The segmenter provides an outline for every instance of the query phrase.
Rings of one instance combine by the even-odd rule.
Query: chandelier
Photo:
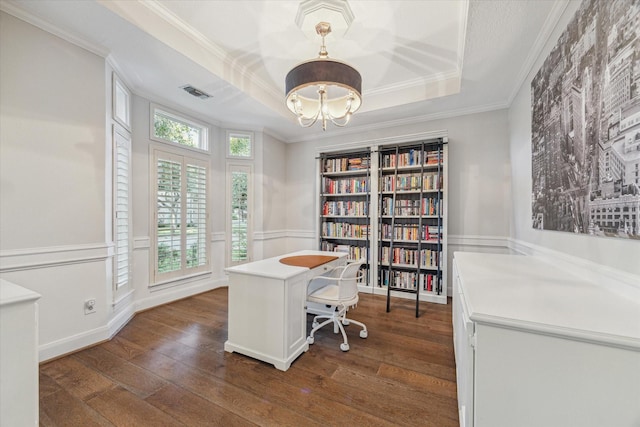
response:
[[[322,130],[326,130],[327,121],[331,121],[334,125],[342,127],[347,125],[351,118],[352,114],[360,108],[362,102],[361,89],[362,78],[359,72],[345,63],[328,58],[328,54],[325,46],[325,38],[331,31],[331,25],[326,22],[320,22],[315,26],[316,32],[323,38],[318,58],[301,63],[288,72],[285,80],[286,104],[290,111],[295,114],[299,123],[303,127],[309,127],[320,121],[322,125]]]

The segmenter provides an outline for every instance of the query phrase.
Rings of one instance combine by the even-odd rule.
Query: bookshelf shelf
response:
[[[442,139],[408,144],[381,147],[378,152],[379,167],[378,172],[378,257],[377,286],[387,290],[387,312],[391,309],[392,297],[402,294],[415,295],[415,315],[419,317],[421,300],[426,300],[446,303],[446,183],[447,145]]]
[[[340,171],[334,172],[324,172],[323,175],[329,177],[351,176],[367,175],[369,171],[369,169],[359,169],[355,170]]]
[[[352,215],[322,215],[322,218],[366,218],[366,216]]]
[[[366,261],[362,268],[363,272],[361,282],[363,287],[369,283],[370,259],[370,229],[371,223],[370,212],[371,190],[371,151],[367,149],[356,152],[323,154],[319,158],[320,174],[320,216],[319,245],[321,250],[343,252],[348,253],[347,261],[356,261],[362,259]]]
[[[387,296],[387,312],[394,297],[416,299],[416,317],[419,316],[419,301],[447,304],[446,273],[447,233],[446,224],[447,202],[447,143],[445,139],[432,139],[424,141],[371,147],[350,152],[322,153],[319,157],[319,244],[321,250],[348,252],[351,260],[365,258],[365,278],[359,285],[360,291]]]
[[[368,197],[371,195],[368,193],[322,193],[321,196],[324,197],[357,197],[359,196]]]
[[[322,239],[333,240],[348,240],[363,241],[367,241],[370,239],[364,238],[354,237],[334,236],[321,236]]]

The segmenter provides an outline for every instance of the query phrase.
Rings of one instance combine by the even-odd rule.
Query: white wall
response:
[[[413,141],[411,135],[430,133],[447,133],[449,138],[448,209],[449,259],[454,251],[463,250],[505,252],[509,234],[510,204],[510,167],[509,160],[507,110],[493,111],[388,128],[359,134],[328,137],[320,141],[289,144],[286,151],[287,213],[288,251],[318,248],[316,232],[318,216],[317,174],[316,159],[318,153],[347,147],[381,145],[390,139],[405,136],[407,141]]]
[[[259,190],[259,199],[256,204],[260,213],[259,222],[255,227],[254,239],[256,245],[261,245],[262,258],[267,258],[283,254],[287,251],[286,245],[287,241],[286,230],[286,144],[267,134],[262,134],[261,158],[257,158],[256,173],[255,179],[256,185]]]
[[[168,150],[176,150],[174,144],[152,141],[150,135],[152,102],[135,94],[133,98],[132,121],[133,136],[132,147],[132,174],[133,178],[132,199],[134,252],[132,268],[136,310],[144,309],[190,295],[217,287],[225,283],[224,267],[225,257],[224,227],[225,221],[225,160],[224,133],[216,126],[205,123],[209,128],[209,143],[211,151],[208,155],[210,167],[209,205],[211,226],[210,241],[209,247],[212,273],[192,279],[153,287],[151,271],[153,260],[151,250],[152,227],[151,218],[152,213],[151,196],[154,187],[150,173],[150,151],[152,147]],[[200,119],[186,113],[176,112],[192,119]],[[171,106],[161,105],[165,109],[172,111]]]
[[[0,273],[3,278],[39,293],[41,358],[46,358],[55,347],[60,351],[92,340],[106,328],[110,309],[108,305],[110,274],[107,263],[112,253],[112,244],[106,237],[106,194],[106,106],[105,59],[49,34],[10,15],[0,12],[0,195]],[[97,299],[97,313],[84,316],[84,301],[89,298]]]
[[[386,138],[406,136],[412,142],[411,135],[429,132],[446,132],[449,137],[449,218],[448,231],[450,235],[469,236],[498,236],[505,237],[509,235],[510,199],[509,185],[510,177],[506,109],[426,122],[407,126],[386,128],[372,132],[327,138],[320,141],[291,144],[287,146],[287,226],[290,231],[314,231],[317,218],[316,169],[316,157],[319,152],[338,149],[342,146],[384,144]]]
[[[509,109],[509,147],[512,169],[512,216],[510,220],[512,224],[512,237],[517,245],[521,245],[531,253],[556,251],[584,261],[633,274],[640,275],[640,243],[632,240],[581,235],[564,232],[537,230],[533,229],[531,218],[531,194],[532,190],[531,153],[531,81],[537,72],[578,8],[580,2],[571,2],[535,63]]]
[[[133,294],[114,305],[112,277],[112,190],[111,83],[113,68],[105,59],[1,11],[0,16],[0,192],[0,277],[40,293],[40,360],[45,360],[109,338],[137,311],[226,284],[225,273],[225,130],[210,124],[211,224],[210,242],[212,273],[206,276],[154,288],[150,288],[150,159],[150,126],[150,101],[139,96],[132,96],[132,140]],[[283,185],[284,181],[284,143],[268,137],[263,150],[262,133],[256,132],[256,141],[260,150],[255,161],[260,163],[255,183],[260,190],[260,219],[255,230],[263,234],[284,229]],[[283,252],[285,232],[280,232],[282,239],[269,241],[264,250],[267,254]],[[97,300],[97,313],[84,315],[84,302],[90,298]],[[262,156],[270,163],[262,169]]]

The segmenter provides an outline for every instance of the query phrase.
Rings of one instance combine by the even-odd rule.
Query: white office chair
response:
[[[330,306],[331,314],[322,314],[314,317],[310,334],[307,339],[308,344],[314,344],[314,335],[316,331],[328,324],[333,323],[335,333],[341,332],[344,342],[340,345],[340,349],[345,352],[349,350],[348,340],[343,325],[356,324],[363,328],[360,332],[360,338],[368,338],[367,326],[360,322],[346,318],[346,314],[349,308],[355,306],[359,300],[357,285],[359,269],[365,260],[361,260],[341,267],[337,267],[327,275],[314,277],[309,283],[308,287],[310,291],[306,301]],[[328,319],[319,324],[318,319]]]

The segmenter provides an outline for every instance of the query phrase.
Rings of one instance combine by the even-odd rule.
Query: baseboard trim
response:
[[[227,284],[226,278],[219,278],[217,279],[211,279],[204,281],[199,281],[192,284],[176,287],[166,289],[166,291],[158,294],[153,294],[149,297],[138,300],[135,303],[135,313],[177,300],[188,297],[220,287]]]
[[[139,312],[164,304],[224,286],[228,283],[224,277],[216,280],[210,280],[168,292],[130,303],[124,306],[103,326],[68,337],[39,346],[38,350],[40,363],[59,358],[96,345],[111,339]]]
[[[95,345],[110,339],[108,324],[103,326],[90,330],[39,346],[38,348],[39,356],[39,362],[41,363],[67,355]]]

